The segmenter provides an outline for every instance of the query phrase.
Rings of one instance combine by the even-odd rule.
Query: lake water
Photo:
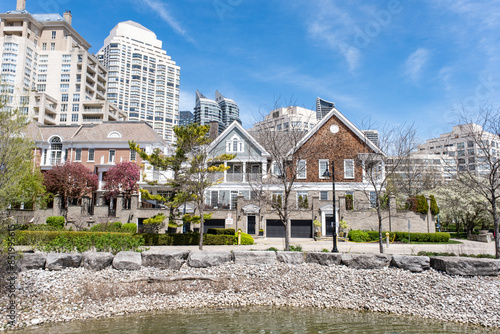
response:
[[[326,309],[296,308],[236,308],[181,310],[157,313],[144,313],[98,320],[79,321],[39,327],[13,332],[17,334],[66,334],[89,333],[106,334],[110,333],[131,334],[168,333],[196,334],[203,333],[260,333],[264,334],[287,333],[385,333],[389,334],[396,333],[500,333],[500,330],[496,330],[416,318],[376,313]]]

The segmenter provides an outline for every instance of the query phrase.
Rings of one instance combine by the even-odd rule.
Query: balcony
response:
[[[262,182],[262,173],[248,173],[246,174],[247,178],[247,181],[252,182]]]
[[[242,182],[243,180],[243,174],[241,173],[227,173],[226,176],[226,182]]]

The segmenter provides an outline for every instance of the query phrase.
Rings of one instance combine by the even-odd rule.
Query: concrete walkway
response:
[[[495,247],[494,242],[488,243],[483,243],[461,239],[462,244],[390,244],[389,249],[384,245],[384,252],[390,254],[416,254],[420,251],[445,252],[459,254],[495,254]],[[236,250],[264,250],[273,247],[283,251],[284,247],[284,239],[280,238],[267,238],[265,239],[256,239],[254,245],[209,246],[204,246],[203,249],[207,251]],[[379,243],[373,243],[338,242],[338,250],[342,253],[379,253]],[[305,239],[293,238],[289,241],[291,245],[300,245],[304,251],[321,251],[324,249],[332,250],[333,246],[333,240],[331,239],[316,241],[312,239]],[[197,251],[199,246],[152,246],[150,250],[186,250]]]

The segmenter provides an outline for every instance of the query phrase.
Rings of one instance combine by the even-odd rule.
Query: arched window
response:
[[[60,137],[54,137],[50,140],[51,160],[51,165],[56,165],[62,163],[62,142]]]

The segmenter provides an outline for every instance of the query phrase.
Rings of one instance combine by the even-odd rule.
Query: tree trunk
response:
[[[203,215],[204,213],[203,208],[204,202],[202,202],[200,206],[199,204],[200,220],[200,232],[199,246],[199,250],[203,250],[203,244],[204,226],[204,219]]]
[[[494,223],[494,230],[495,250],[495,257],[500,260],[500,246],[499,225],[499,219],[496,206],[495,194],[493,193],[492,210],[493,219]]]
[[[382,235],[382,220],[381,205],[379,196],[377,196],[377,213],[379,225],[379,249],[381,254],[385,253],[384,252],[383,240]]]
[[[288,218],[285,218],[284,224],[285,230],[285,251],[289,251],[290,249],[289,231],[289,225]]]

